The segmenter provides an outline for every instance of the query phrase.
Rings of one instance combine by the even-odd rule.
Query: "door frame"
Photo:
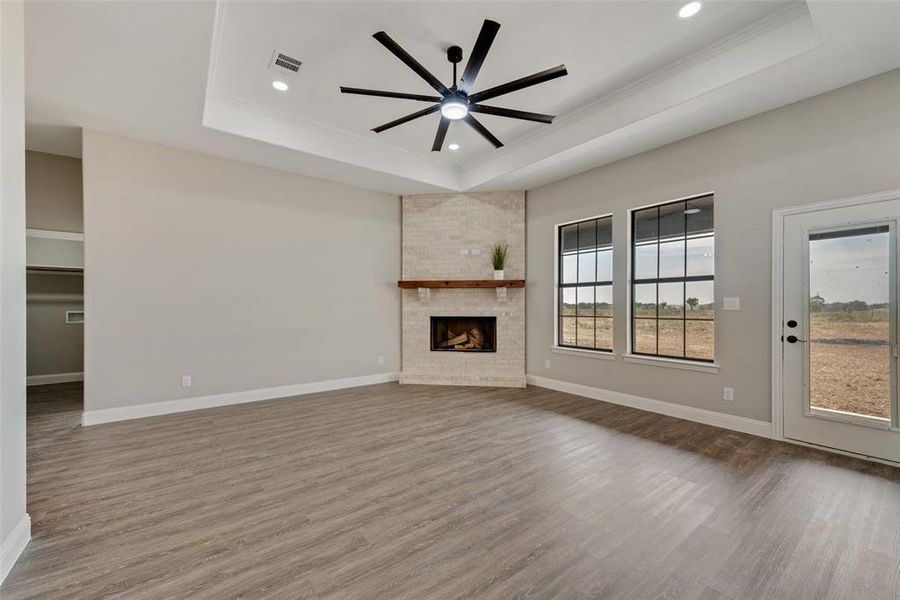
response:
[[[897,466],[896,462],[877,459],[859,454],[784,438],[782,380],[783,382],[783,343],[780,338],[782,334],[783,312],[784,219],[788,216],[837,208],[842,208],[885,201],[900,200],[900,188],[884,191],[776,209],[772,210],[772,233],[771,338],[771,369],[772,437],[777,440],[821,449],[867,460]]]

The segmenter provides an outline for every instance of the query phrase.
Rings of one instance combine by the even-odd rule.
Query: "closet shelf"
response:
[[[26,265],[26,271],[31,272],[58,273],[83,273],[84,269],[80,267],[59,266],[37,265]]]

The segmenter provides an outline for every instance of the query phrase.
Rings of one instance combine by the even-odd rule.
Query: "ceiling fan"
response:
[[[378,133],[433,113],[440,112],[441,117],[431,151],[441,151],[451,121],[462,120],[498,148],[504,145],[474,117],[472,112],[550,124],[555,116],[485,105],[481,102],[567,75],[566,65],[561,65],[478,92],[472,92],[475,81],[500,26],[497,22],[485,19],[461,78],[457,81],[457,64],[461,62],[463,54],[460,46],[451,46],[447,51],[447,60],[453,64],[453,86],[447,87],[409,54],[384,31],[377,32],[372,36],[409,67],[441,95],[434,96],[340,86],[341,93],[404,99],[433,103],[433,105],[372,129]]]

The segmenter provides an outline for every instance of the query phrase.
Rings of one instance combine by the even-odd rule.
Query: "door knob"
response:
[[[800,339],[794,335],[788,335],[786,338],[787,342],[793,344],[799,342],[807,342],[807,340]]]

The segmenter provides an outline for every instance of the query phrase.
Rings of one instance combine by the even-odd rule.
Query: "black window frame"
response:
[[[629,286],[630,296],[628,304],[630,333],[629,338],[629,353],[635,356],[668,359],[714,365],[716,354],[715,334],[716,308],[715,275],[715,196],[712,192],[629,210],[629,249],[630,253],[629,268]],[[685,242],[683,252],[684,270],[682,276],[660,277],[660,254],[659,245],[664,241],[674,241],[661,237],[660,231],[661,213],[663,208],[681,204],[686,211],[690,203],[704,202],[708,200],[712,209],[710,229],[711,233],[693,238],[711,237],[713,241],[713,267],[711,275],[688,275],[688,224],[689,214],[683,211],[684,217],[684,227],[682,238]],[[655,208],[657,212],[656,223],[656,278],[637,278],[637,251],[638,241],[636,219],[638,214]],[[712,317],[707,318],[697,317],[688,319],[687,297],[688,282],[713,281],[712,302]],[[688,326],[689,322],[713,322],[713,347],[712,358],[688,357],[687,346]],[[659,353],[659,321],[677,320],[682,322],[682,356]],[[660,317],[659,285],[667,283],[683,283],[682,317],[665,316]],[[635,310],[636,286],[648,284],[656,284],[655,316],[638,316]],[[651,320],[656,322],[656,353],[636,350],[636,323],[640,320]]]
[[[614,247],[612,237],[613,214],[606,214],[557,225],[557,277],[555,289],[556,297],[556,337],[555,344],[557,348],[613,354],[614,350],[614,332],[610,336],[611,345],[607,347],[584,346],[578,344],[578,319],[592,318],[594,325],[594,344],[596,344],[597,319],[609,319],[612,332],[614,324],[613,279],[613,259]],[[564,249],[564,228],[578,226],[576,231],[580,236],[580,225],[593,222],[595,230],[601,221],[608,222],[610,236],[609,243],[603,246],[603,250],[610,252],[610,280],[597,281],[598,262],[595,257],[594,281],[578,282],[580,275],[580,256],[582,252],[580,239],[576,239],[575,252],[576,257],[575,282],[564,283],[564,258],[567,254]],[[593,304],[593,314],[589,316],[578,314],[578,287],[608,287],[610,291],[610,315],[597,315],[596,295]],[[563,315],[563,293],[564,289],[576,289],[576,307],[574,315]],[[575,345],[564,343],[564,319],[571,319],[575,320],[576,340]],[[595,237],[594,253],[599,253],[601,248]]]

